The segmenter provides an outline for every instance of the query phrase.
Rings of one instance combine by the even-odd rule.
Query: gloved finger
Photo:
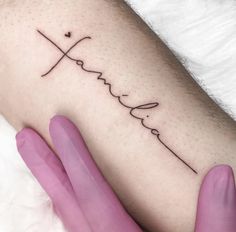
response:
[[[215,167],[209,171],[202,184],[199,197],[198,208],[195,231],[198,232],[235,232],[236,230],[236,193],[234,176],[233,171],[229,166],[225,165],[221,165]]]
[[[81,208],[93,230],[97,232],[111,231],[114,232],[122,232],[126,231],[133,232],[141,232],[141,231],[135,222],[131,218],[124,209],[116,196],[98,169],[89,152],[78,130],[72,122],[62,116],[56,116],[51,120],[49,128],[53,143],[58,154],[69,177]]]
[[[52,200],[56,212],[63,222],[66,228],[71,232],[83,231],[84,232],[91,232],[87,222],[79,207],[72,187],[68,177],[60,160],[56,156],[50,149],[46,143],[33,129],[25,128],[17,134],[16,139],[17,143],[17,147],[20,154],[28,167]]]

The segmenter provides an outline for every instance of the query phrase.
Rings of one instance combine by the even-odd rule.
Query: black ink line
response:
[[[150,131],[152,135],[156,136],[156,137],[161,144],[169,151],[180,161],[191,170],[196,174],[198,174],[198,172],[185,161],[167,145],[166,145],[160,137],[160,135],[159,131],[155,128],[150,127],[145,124],[145,118],[135,116],[134,113],[135,110],[147,110],[155,108],[159,106],[159,102],[154,102],[140,105],[133,107],[128,105],[123,102],[122,97],[127,97],[128,95],[127,94],[117,95],[113,92],[112,85],[111,83],[107,82],[107,80],[103,77],[103,73],[101,72],[88,69],[84,66],[84,61],[80,59],[76,59],[68,55],[78,44],[87,39],[92,39],[91,37],[87,36],[82,38],[73,44],[66,52],[62,49],[54,42],[47,36],[39,30],[36,31],[47,40],[59,50],[62,54],[61,58],[45,73],[40,77],[45,77],[51,73],[59,64],[64,58],[67,58],[72,61],[77,65],[84,71],[88,73],[97,74],[97,80],[102,81],[104,85],[108,86],[109,92],[112,97],[116,98],[121,105],[126,108],[129,109],[129,114],[134,118],[140,121],[141,125],[146,129]],[[145,116],[149,118],[149,115]]]
[[[85,37],[81,39],[78,41],[65,52],[55,43],[42,33],[41,31],[37,30],[38,32],[39,33],[45,38],[49,41],[63,53],[63,56],[57,61],[55,65],[53,65],[51,69],[49,71],[42,75],[42,77],[44,77],[48,75],[60,62],[65,58],[63,57],[68,57],[70,59],[74,61],[78,61],[76,59],[72,59],[72,58],[68,56],[69,52],[81,42],[86,39],[91,39],[91,37]]]

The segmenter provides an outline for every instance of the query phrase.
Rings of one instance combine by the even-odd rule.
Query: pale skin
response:
[[[36,129],[51,144],[48,132],[48,121],[56,114],[62,114],[70,118],[79,128],[95,160],[105,176],[131,215],[150,231],[186,232],[193,231],[199,187],[203,177],[209,168],[218,163],[230,164],[235,170],[236,130],[235,122],[225,113],[206,95],[158,37],[121,1],[90,0],[54,1],[25,0],[23,1],[7,1],[0,5],[0,25],[1,29],[0,44],[0,111],[17,130],[27,126]],[[141,125],[140,121],[131,117],[128,110],[110,95],[108,88],[92,74],[84,72],[73,62],[66,58],[46,77],[41,77],[63,54],[37,32],[38,28],[56,42],[66,52],[76,41],[85,36],[90,36],[93,38],[80,44],[69,55],[82,60],[87,68],[103,72],[103,76],[112,86],[114,92],[118,95],[129,95],[122,99],[133,107],[152,102],[161,103],[157,108],[136,111],[136,117],[145,118],[146,125],[159,130],[161,137],[165,143],[194,168],[198,173],[197,175],[185,165],[160,143],[155,136]],[[71,31],[71,38],[64,35]]]

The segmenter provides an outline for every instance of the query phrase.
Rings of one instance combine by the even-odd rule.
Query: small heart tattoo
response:
[[[66,37],[70,38],[71,36],[71,32],[69,32],[65,34],[65,38]]]

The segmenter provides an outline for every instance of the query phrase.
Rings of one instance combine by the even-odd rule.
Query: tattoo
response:
[[[149,115],[146,115],[146,117],[139,117],[135,115],[135,110],[146,110],[153,109],[159,106],[159,102],[152,102],[136,106],[131,106],[125,103],[123,99],[129,96],[128,94],[117,95],[113,92],[113,88],[111,83],[107,82],[107,81],[103,76],[103,72],[88,69],[85,65],[84,61],[80,59],[76,59],[70,56],[69,54],[76,46],[80,45],[83,41],[93,39],[89,36],[84,37],[75,42],[67,51],[65,51],[58,45],[45,34],[39,30],[37,30],[38,33],[49,42],[62,53],[62,55],[55,64],[51,66],[51,67],[48,71],[41,75],[41,77],[45,77],[49,75],[59,64],[62,60],[66,58],[70,60],[75,64],[80,67],[83,71],[88,73],[97,74],[97,80],[103,82],[103,84],[107,86],[109,91],[110,95],[118,101],[120,105],[121,105],[125,108],[129,109],[129,113],[132,118],[139,120],[141,124],[145,129],[149,130],[151,134],[157,138],[157,139],[169,152],[186,166],[193,172],[198,175],[198,172],[192,167],[182,158],[175,152],[162,140],[159,130],[155,128],[149,127],[146,123],[145,119],[149,118]],[[70,31],[63,35],[68,38],[71,38],[72,34]]]
[[[70,33],[72,32],[69,32],[65,34],[65,38],[66,37],[70,38],[72,34]]]

